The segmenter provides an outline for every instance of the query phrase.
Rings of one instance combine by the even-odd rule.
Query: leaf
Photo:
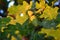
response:
[[[8,17],[6,18],[2,18],[1,22],[2,20],[2,23],[5,23],[6,24],[7,22],[8,24],[11,19]]]
[[[58,12],[57,12],[59,8],[58,7],[52,8],[50,6],[46,5],[45,11],[44,9],[42,16],[41,14],[40,18],[46,18],[44,19],[51,20],[56,19],[56,18],[58,14]]]
[[[43,22],[42,20],[41,26],[42,24],[43,28],[49,28],[47,29],[54,28],[55,29],[57,25],[55,21],[53,20],[48,21],[50,20],[44,20]]]
[[[55,21],[58,23],[60,23],[60,12],[57,16],[57,17]]]
[[[2,40],[6,39],[7,40],[8,39],[7,36],[8,33],[6,32],[0,32],[1,36],[0,37]]]
[[[36,4],[36,8],[39,9],[44,9],[45,7],[45,0],[40,0],[39,4],[37,1]]]
[[[17,14],[16,17],[16,22],[22,24],[28,19],[28,17],[25,13],[19,13],[21,14]],[[20,15],[22,14],[23,16]]]
[[[14,25],[11,24],[7,25],[8,29],[8,30],[12,30],[10,31],[15,30],[18,28]]]
[[[35,33],[30,37],[33,37],[29,39],[34,40],[40,40],[38,39],[42,40],[45,40],[46,33],[42,33],[38,34],[39,33]]]
[[[18,9],[17,6],[13,6],[9,8],[8,9],[9,12],[8,15],[12,15],[16,13],[17,13]]]
[[[23,1],[25,0],[17,0],[18,4],[23,4]]]
[[[8,22],[9,24],[10,18],[9,17],[7,18],[1,18],[0,21],[1,21],[0,24],[0,32],[2,28],[6,28],[8,26],[6,26]]]
[[[28,19],[28,15],[26,14],[27,10],[31,7],[30,6],[26,1],[23,1],[23,5],[13,6],[12,7],[8,9],[9,13],[8,15],[15,15],[15,19],[16,17],[15,21],[21,24],[22,24]]]
[[[50,2],[48,4],[49,6],[53,6],[54,4],[57,0],[47,0]]]
[[[8,26],[7,24],[7,29],[5,29],[5,32],[7,32],[11,34],[11,35],[15,35],[15,31],[18,30],[16,26],[16,25],[9,24]]]
[[[35,19],[33,19],[32,23],[34,26],[38,26],[38,21],[35,17]]]

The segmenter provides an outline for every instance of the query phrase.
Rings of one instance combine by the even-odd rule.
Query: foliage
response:
[[[54,5],[53,6],[54,2],[56,2],[56,0],[48,0],[49,1],[49,3],[45,3],[45,0],[40,0],[38,2],[35,0],[34,1],[31,0],[30,2],[30,4],[28,2],[26,2],[26,0],[17,0],[18,3],[18,5],[13,5],[13,6],[11,6],[10,8],[9,7],[7,11],[9,11],[9,12],[8,14],[7,17],[0,18],[0,38],[1,40],[11,40],[11,37],[14,36],[16,39],[13,40],[55,40],[56,38],[53,37],[52,35],[51,36],[47,33],[44,30],[44,29],[47,29],[47,30],[49,29],[50,30],[50,29],[53,29],[53,30],[58,30],[58,27],[60,23],[60,18],[59,19],[60,15],[59,15],[58,10],[60,9],[58,7],[54,7]],[[50,3],[53,3],[53,4]],[[20,3],[20,2],[22,2]],[[23,3],[21,4],[21,3]],[[5,38],[3,39],[3,38]],[[45,33],[44,33],[45,32]]]

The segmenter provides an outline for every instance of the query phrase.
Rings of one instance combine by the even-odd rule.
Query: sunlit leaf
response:
[[[44,11],[43,10],[43,14],[39,17],[43,18],[43,17],[49,20],[56,19],[56,18],[58,14],[57,10],[58,12],[58,7],[52,8],[51,7],[47,5]]]

